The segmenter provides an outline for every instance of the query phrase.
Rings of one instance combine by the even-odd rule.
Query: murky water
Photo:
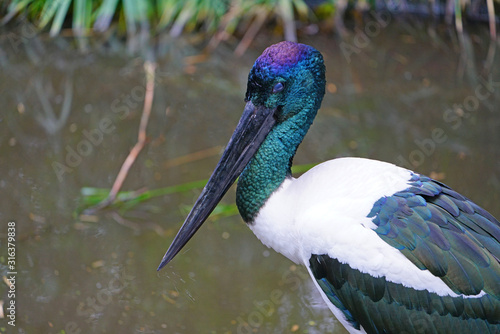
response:
[[[108,210],[94,217],[76,216],[82,186],[110,188],[122,163],[136,139],[145,87],[142,60],[111,52],[77,53],[71,40],[38,38],[20,32],[2,31],[1,40],[0,186],[2,197],[0,207],[2,276],[7,276],[7,224],[15,221],[15,328],[7,324],[8,318],[0,320],[0,332],[32,333],[345,333],[341,327],[323,307],[312,289],[305,270],[263,246],[237,216],[217,218],[204,225],[182,253],[159,274],[155,269],[200,190],[195,190],[153,199],[125,212]],[[342,41],[334,37],[302,36],[299,41],[315,46],[324,54],[327,68],[328,91],[321,111],[295,158],[295,164],[315,163],[341,156],[358,156],[394,162],[443,181],[500,217],[500,65],[497,56],[489,70],[483,67],[488,64],[489,37],[485,27],[470,31],[463,51],[459,40],[443,27],[432,33],[420,24],[397,23],[394,19],[386,26],[375,20],[368,35],[354,34]],[[233,56],[234,45],[222,45],[202,62],[187,66],[202,49],[182,39],[168,43],[159,61],[153,110],[148,130],[148,143],[128,175],[123,190],[152,189],[208,178],[241,114],[248,71],[264,47],[280,39],[264,31],[241,59]],[[1,282],[5,316],[10,302],[7,285]],[[226,196],[224,203],[234,202],[234,189]]]

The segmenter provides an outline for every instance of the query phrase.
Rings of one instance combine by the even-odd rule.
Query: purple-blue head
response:
[[[313,94],[318,98],[320,103],[324,94],[325,82],[325,69],[322,54],[310,46],[298,43],[284,41],[268,47],[256,61],[249,74],[245,101],[251,101],[255,105],[264,105],[269,108],[287,104],[291,105],[295,103],[297,98],[303,98],[309,95]]]
[[[319,52],[312,47],[307,45],[286,41],[284,41],[266,48],[263,52],[261,56],[259,56],[254,65],[255,74],[268,75],[284,75],[302,60],[306,59],[312,54]]]

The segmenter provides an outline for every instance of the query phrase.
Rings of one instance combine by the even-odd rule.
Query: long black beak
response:
[[[202,225],[227,191],[244,169],[256,152],[274,125],[275,121],[274,114],[277,109],[271,109],[260,106],[254,106],[250,100],[246,105],[242,116],[219,162],[203,190],[186,219],[163,258],[157,270],[159,270],[169,263],[184,246]]]

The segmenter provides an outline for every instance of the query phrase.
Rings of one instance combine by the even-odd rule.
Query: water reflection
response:
[[[17,325],[14,332],[67,333],[99,332],[184,333],[274,333],[278,332],[345,333],[335,320],[312,299],[306,271],[262,246],[236,215],[205,224],[183,253],[159,274],[154,269],[198,194],[198,190],[156,198],[127,212],[107,211],[94,218],[74,216],[82,186],[111,187],[120,166],[136,139],[145,85],[141,59],[100,52],[81,54],[72,50],[71,40],[48,40],[32,37],[28,42],[14,45],[4,38],[0,82],[3,100],[1,117],[0,186],[4,194],[0,212],[1,222],[17,222]],[[302,36],[301,41],[312,45],[325,54],[328,85],[323,107],[299,151],[294,163],[314,163],[341,156],[361,156],[402,164],[446,182],[499,217],[500,185],[500,113],[500,74],[495,59],[491,70],[481,73],[488,52],[489,38],[487,28],[469,34],[469,60],[464,63],[457,40],[438,28],[432,38],[420,26],[392,21],[389,29],[382,29],[363,44],[356,44],[354,34],[341,41],[331,37]],[[264,47],[279,40],[263,32],[252,48],[240,59],[233,57],[231,45],[221,45],[202,62],[186,65],[185,58],[199,54],[201,49],[184,40],[173,40],[159,61],[155,97],[148,133],[149,142],[125,181],[124,189],[157,188],[207,178],[218,160],[218,149],[228,140],[240,116],[248,71]],[[210,152],[201,159],[177,159],[195,152]],[[343,41],[356,49],[347,57],[341,46]],[[2,229],[2,264],[7,256]],[[234,191],[230,191],[225,202],[234,203]],[[0,330],[13,329],[3,324]],[[3,276],[9,270],[2,265]]]

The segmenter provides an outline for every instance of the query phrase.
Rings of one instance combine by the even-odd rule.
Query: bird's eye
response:
[[[278,82],[273,88],[272,93],[277,93],[283,90],[284,86],[281,82]]]

